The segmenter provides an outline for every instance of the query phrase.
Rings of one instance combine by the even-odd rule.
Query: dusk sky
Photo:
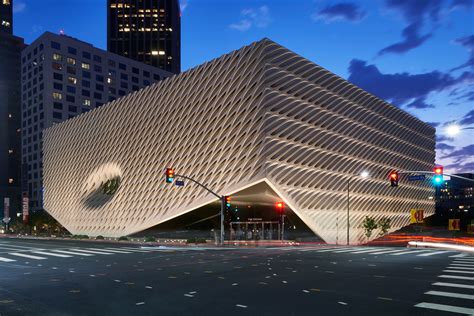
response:
[[[183,71],[264,37],[269,38],[427,122],[437,127],[437,163],[445,165],[445,170],[453,172],[474,172],[474,129],[464,130],[453,139],[446,137],[445,127],[455,121],[463,127],[474,127],[474,0],[377,0],[355,1],[277,0],[181,0],[182,16],[182,67]],[[91,43],[97,47],[106,49],[106,0],[14,0],[14,32],[29,44],[45,31],[57,33],[62,29],[66,34]]]

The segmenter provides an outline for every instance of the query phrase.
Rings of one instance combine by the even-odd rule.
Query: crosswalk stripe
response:
[[[441,275],[438,277],[443,278],[448,278],[464,280],[474,280],[474,277],[457,276],[455,275]]]
[[[319,250],[314,250],[317,252],[328,252],[338,250],[349,249],[353,249],[353,247],[335,247],[331,248],[326,248]],[[304,250],[300,250],[303,251],[310,251],[313,249],[302,249]]]
[[[79,252],[91,253],[96,254],[113,255],[113,253],[109,252],[94,251],[90,250],[86,250],[81,248],[82,249],[71,249],[72,251]]]
[[[371,248],[373,249],[368,249],[360,251],[351,252],[352,254],[356,254],[367,253],[374,252],[375,250],[375,252],[384,250],[388,250],[391,248],[382,248],[376,249],[378,248]]]
[[[427,291],[429,292],[425,292],[425,294],[430,295],[442,296],[446,297],[457,298],[472,300],[474,300],[474,295],[463,294],[459,293],[446,292],[442,291]]]
[[[6,258],[0,257],[0,262],[13,262],[17,260]]]
[[[126,251],[138,252],[147,253],[153,250],[143,250],[138,248],[126,247],[121,247],[117,249],[122,249]]]
[[[341,253],[355,251],[363,249],[364,249],[366,248],[359,247],[355,247],[355,248],[340,250],[333,251],[333,253]]]
[[[450,287],[463,288],[470,289],[474,289],[474,285],[459,284],[455,283],[435,282],[437,283],[433,283],[432,285],[439,286]]]
[[[3,250],[7,251],[5,252],[12,251],[23,251],[40,250],[45,250],[41,248],[25,248],[27,249],[23,248],[11,247],[2,247],[1,246],[0,251]]]
[[[466,257],[469,255],[465,253],[460,253],[462,254],[459,254],[455,255],[449,257],[451,258],[459,258]]]
[[[424,302],[416,305],[415,306],[415,307],[431,309],[450,312],[462,314],[473,315],[474,313],[474,309],[473,309],[462,307],[448,305],[429,303]]]
[[[474,272],[472,271],[468,271],[452,270],[443,270],[443,272],[452,273],[461,273],[470,274],[474,274]]]
[[[87,249],[95,251],[103,251],[117,253],[123,253],[127,254],[132,252],[128,252],[123,250],[117,250],[110,248],[87,248]]]
[[[39,260],[48,259],[46,258],[37,256],[21,253],[9,253],[9,255],[17,256],[22,257],[28,258],[31,259]]]
[[[474,263],[474,261],[469,260],[465,259],[455,259],[454,262],[459,263],[471,264],[472,266]]]
[[[391,254],[389,255],[394,256],[409,254],[413,254],[417,253],[431,251],[429,250],[408,250],[403,252]]]
[[[52,250],[52,251],[61,253],[73,255],[86,256],[95,256],[92,254],[82,253],[70,251],[60,250]]]
[[[419,256],[431,256],[435,255],[440,254],[451,252],[452,251],[434,251],[436,252],[432,252],[416,255]]]
[[[395,253],[404,252],[404,250],[389,250],[385,251],[381,251],[372,253],[368,253],[374,255],[384,254]]]
[[[468,270],[474,270],[474,267],[468,266],[458,265],[456,264],[452,264],[447,268],[451,269]]]
[[[46,252],[40,251],[32,251],[32,253],[43,255],[50,256],[66,258],[69,258],[73,256],[63,254],[59,254]]]

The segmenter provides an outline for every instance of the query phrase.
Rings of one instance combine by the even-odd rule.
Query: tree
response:
[[[364,227],[366,237],[369,238],[371,237],[373,230],[377,229],[378,226],[374,218],[372,217],[366,216],[363,222],[363,229]]]
[[[389,218],[383,217],[378,223],[379,228],[380,226],[381,232],[380,231],[379,235],[382,236],[388,233],[388,231],[391,227],[391,219]]]

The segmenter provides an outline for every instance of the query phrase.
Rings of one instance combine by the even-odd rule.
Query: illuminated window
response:
[[[73,65],[77,64],[76,63],[76,60],[73,58],[67,58],[67,63]]]
[[[10,5],[11,3],[11,1],[9,0],[4,0],[2,1],[4,5]]]
[[[90,69],[90,64],[86,63],[82,63],[82,66],[80,66],[84,69]]]
[[[9,149],[8,152],[9,154],[13,154],[13,149]]]
[[[10,22],[2,20],[2,26],[10,27]]]
[[[53,60],[57,61],[61,61],[62,60],[62,56],[59,54],[54,53],[53,56]]]
[[[53,92],[53,99],[58,100],[62,100],[62,94],[57,92]]]
[[[91,100],[87,99],[84,99],[83,101],[83,105],[88,106],[92,105],[91,104]]]
[[[69,76],[68,79],[68,83],[72,84],[76,84],[77,83],[77,79],[75,77]]]
[[[14,182],[13,178],[9,178],[8,181],[9,184],[13,184]]]

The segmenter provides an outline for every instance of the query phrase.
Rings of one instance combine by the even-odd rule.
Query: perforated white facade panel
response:
[[[48,129],[44,133],[44,208],[73,234],[120,236],[135,233],[215,201],[213,196],[193,185],[178,188],[164,182],[164,168],[171,165],[179,173],[192,176],[223,194],[233,193],[262,181],[266,181],[315,233],[328,242],[345,241],[347,198],[349,188],[350,236],[352,244],[364,241],[362,222],[366,214],[378,219],[389,217],[392,221],[392,230],[408,225],[410,208],[424,209],[427,217],[434,212],[433,187],[426,183],[409,183],[402,180],[399,188],[391,188],[387,179],[389,170],[431,170],[434,164],[435,152],[434,129],[403,111],[379,99],[268,39],[245,47]],[[120,178],[120,186],[114,195],[101,194],[101,183]],[[364,179],[357,175],[365,169],[372,176]]]

